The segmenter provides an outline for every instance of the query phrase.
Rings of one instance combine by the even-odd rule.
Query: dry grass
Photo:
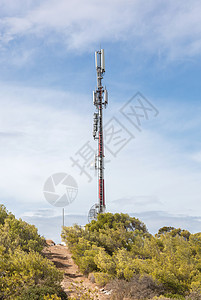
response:
[[[124,280],[114,280],[108,284],[106,285],[106,289],[109,290],[113,289],[113,294],[111,298],[111,300],[133,299],[151,299],[154,297],[160,296],[164,291],[162,285],[155,283],[152,278],[148,276],[145,276],[141,278],[139,276],[135,276],[132,280],[128,282]]]

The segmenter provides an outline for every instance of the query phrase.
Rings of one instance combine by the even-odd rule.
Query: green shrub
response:
[[[97,221],[93,221],[85,226],[85,229],[78,226],[68,227],[63,227],[62,237],[69,247],[77,264],[82,272],[86,273],[93,272],[96,276],[96,280],[102,285],[111,278],[115,278],[122,279],[124,283],[127,281],[132,281],[136,275],[143,276],[148,276],[159,283],[163,285],[164,290],[171,295],[182,298],[191,291],[197,289],[201,286],[201,233],[191,234],[186,230],[178,229],[171,227],[164,227],[160,229],[157,235],[153,236],[148,233],[146,227],[142,222],[135,218],[131,218],[126,214],[116,214],[106,213],[104,214],[99,214]]]
[[[0,207],[0,224],[3,225],[5,221],[5,220],[8,216],[8,212],[5,207],[5,206],[1,204]]]
[[[63,278],[63,274],[58,270],[56,268],[53,263],[43,256],[41,252],[45,244],[45,240],[38,233],[36,227],[21,220],[17,220],[14,215],[7,212],[4,206],[0,206],[0,299],[20,300],[29,299],[43,299],[43,296],[49,294],[50,296],[55,294],[62,299],[67,299],[65,294],[61,289],[60,284]]]
[[[66,294],[60,287],[56,287],[42,286],[38,285],[40,286],[32,286],[27,288],[17,299],[18,300],[35,300],[54,299],[58,299],[65,300],[67,299],[67,295]],[[43,297],[45,296],[49,296],[50,297]],[[51,297],[50,296],[54,296],[53,298]],[[56,295],[57,297],[57,298],[55,297]]]
[[[45,239],[38,234],[38,232],[37,228],[33,225],[31,225],[26,222],[21,220],[22,219],[17,220],[13,215],[8,215],[4,220],[4,224],[0,226],[0,244],[4,246],[6,252],[9,250],[14,250],[19,247],[24,251],[29,252],[27,251],[33,250],[39,252],[41,252],[45,245]]]
[[[58,270],[56,268],[52,262],[47,259],[43,257],[38,253],[32,251],[28,253],[25,252],[20,249],[16,249],[14,253],[10,251],[8,254],[2,256],[0,263],[0,273],[4,275],[0,277],[1,290],[0,295],[4,295],[8,298],[12,296],[20,296],[23,291],[28,289],[31,286],[38,286],[50,286],[53,288],[59,286],[63,278],[63,274]]]
[[[95,280],[96,284],[98,284],[100,286],[104,286],[113,279],[115,278],[111,275],[106,273],[100,272],[95,272],[93,273]]]

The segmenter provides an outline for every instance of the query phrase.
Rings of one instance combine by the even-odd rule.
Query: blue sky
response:
[[[106,167],[106,202],[108,211],[117,212],[128,212],[142,219],[147,225],[149,230],[154,234],[162,225],[180,226],[195,232],[200,231],[201,225],[201,141],[201,98],[201,18],[201,1],[142,0],[138,1],[63,1],[0,0],[0,144],[0,199],[5,206],[18,216],[38,226],[41,234],[58,241],[61,222],[61,209],[53,207],[46,202],[43,195],[43,185],[49,176],[58,172],[66,172],[75,178],[79,187],[79,192],[75,201],[66,208],[66,221],[69,225],[76,222],[84,224],[89,209],[97,200],[97,189],[96,176],[90,184],[85,176],[80,176],[77,168],[72,166],[70,158],[88,141],[95,147],[92,135],[93,112],[92,93],[96,84],[96,73],[94,63],[94,52],[101,47],[105,49],[106,69],[104,81],[109,93],[109,104],[105,112],[105,123],[115,116],[135,136]],[[122,116],[118,110],[139,91],[158,109],[159,114],[143,123],[141,132],[135,131],[131,123]],[[95,171],[90,171],[92,177]]]

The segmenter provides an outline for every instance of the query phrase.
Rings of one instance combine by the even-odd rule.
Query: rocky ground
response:
[[[64,278],[62,283],[62,287],[69,297],[77,299],[82,295],[85,299],[89,300],[93,299],[106,300],[110,299],[111,291],[107,291],[98,287],[93,283],[89,279],[79,272],[77,265],[73,262],[72,256],[69,250],[66,246],[60,245],[53,245],[45,248],[44,251],[45,256],[49,259],[54,263],[56,267],[64,272]]]

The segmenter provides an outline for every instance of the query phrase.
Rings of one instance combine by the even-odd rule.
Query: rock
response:
[[[54,246],[57,245],[53,242],[55,241],[50,240],[46,240],[46,244],[49,246]]]

